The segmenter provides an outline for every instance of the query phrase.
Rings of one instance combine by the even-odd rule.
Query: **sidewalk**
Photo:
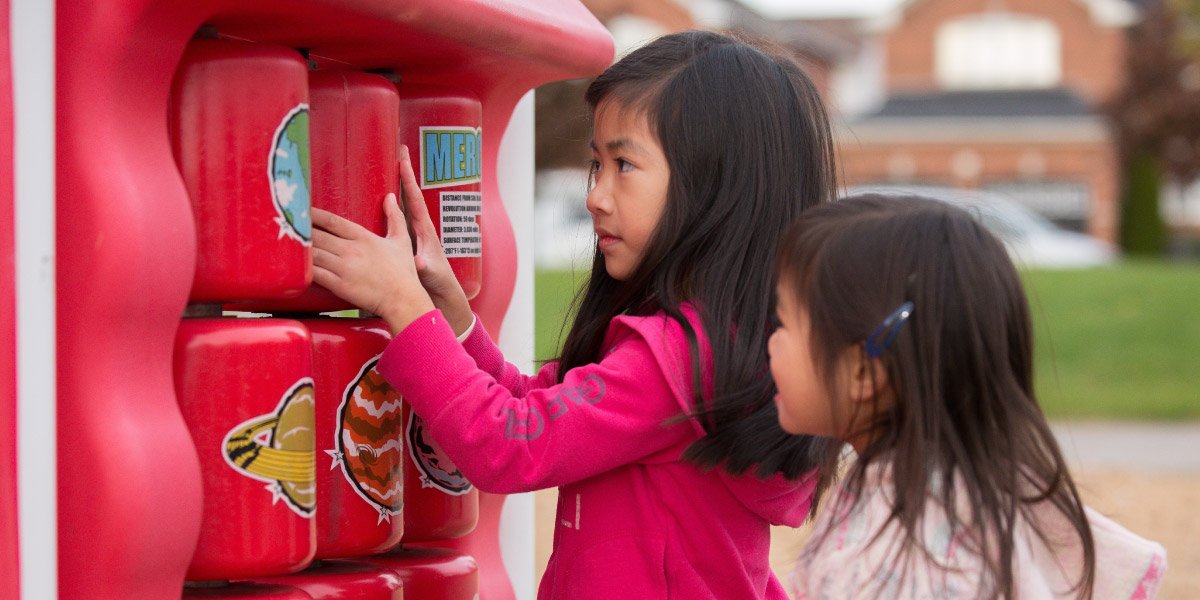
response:
[[[1200,423],[1085,422],[1054,422],[1052,427],[1069,466],[1073,469],[1127,470],[1148,473],[1200,473]]]

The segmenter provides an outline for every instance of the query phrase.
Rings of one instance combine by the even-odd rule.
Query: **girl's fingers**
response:
[[[401,191],[404,202],[404,209],[416,230],[422,234],[433,230],[431,219],[411,163],[407,146],[401,145],[399,155],[399,176],[401,184]]]
[[[384,211],[387,223],[387,237],[400,240],[411,243],[409,239],[408,225],[404,215],[399,206],[396,199],[395,194],[389,193],[384,197]]]
[[[332,291],[336,289],[340,280],[333,272],[323,267],[315,264],[315,254],[314,254],[313,277],[313,283]]]
[[[354,239],[361,236],[361,232],[367,231],[356,223],[325,210],[313,207],[311,213],[312,224],[317,228],[328,232],[342,239]]]
[[[319,250],[335,255],[341,255],[349,242],[322,229],[314,229],[312,235],[312,245],[314,255]]]
[[[314,247],[312,250],[312,259],[314,270],[318,267],[327,272],[334,273],[342,260],[335,255],[323,249]]]

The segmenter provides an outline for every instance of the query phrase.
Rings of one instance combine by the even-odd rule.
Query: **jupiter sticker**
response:
[[[314,386],[312,378],[301,378],[285,393],[274,412],[249,419],[230,430],[223,441],[222,450],[226,463],[243,475],[267,483],[266,489],[273,495],[273,504],[283,499],[288,507],[302,517],[311,518],[315,505]]]
[[[403,507],[402,446],[402,430],[401,397],[383,378],[375,368],[380,357],[376,356],[363,365],[355,379],[347,386],[337,413],[340,421],[337,427],[336,450],[325,451],[333,458],[332,469],[340,465],[347,481],[362,499],[379,511],[379,522],[390,521],[391,517],[400,513]]]

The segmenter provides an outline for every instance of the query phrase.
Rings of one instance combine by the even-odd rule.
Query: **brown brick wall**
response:
[[[1034,180],[1079,182],[1087,186],[1091,192],[1092,203],[1087,222],[1088,233],[1105,240],[1115,241],[1118,187],[1116,158],[1109,144],[1101,142],[1021,143],[972,142],[954,143],[941,142],[873,143],[856,138],[844,139],[839,144],[839,171],[846,185],[892,182],[903,183],[893,177],[890,165],[895,157],[903,155],[911,159],[913,170],[907,180],[923,184],[936,184],[965,188],[975,188],[988,181],[1011,181],[1031,177],[1022,171],[1023,158],[1034,152],[1042,157],[1043,173]],[[982,160],[980,176],[961,180],[955,173],[952,164],[955,156],[963,150],[975,152]]]
[[[937,29],[946,21],[959,17],[983,12],[999,4],[1012,13],[1048,18],[1059,27],[1061,37],[1063,82],[1065,86],[1076,89],[1093,102],[1098,102],[1110,97],[1121,84],[1125,44],[1124,31],[1096,25],[1082,0],[984,0],[915,0],[910,5],[895,28],[885,35],[886,58],[886,86],[893,91],[936,89],[935,70],[935,42]]]

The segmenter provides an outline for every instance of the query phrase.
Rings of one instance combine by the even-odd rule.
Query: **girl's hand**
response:
[[[415,243],[414,260],[416,271],[422,284],[435,306],[442,311],[457,336],[461,335],[470,325],[473,319],[470,305],[447,260],[437,233],[437,229],[432,222],[410,160],[408,147],[401,145],[399,152],[399,175],[405,211],[411,236]]]
[[[313,234],[313,280],[343,299],[384,319],[393,332],[398,332],[435,307],[419,281],[407,225],[393,193],[384,198],[384,210],[388,226],[387,237],[379,237],[358,224],[321,209],[312,208]]]

